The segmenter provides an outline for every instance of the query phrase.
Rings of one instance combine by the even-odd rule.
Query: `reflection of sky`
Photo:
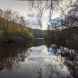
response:
[[[42,45],[42,46],[33,47],[28,49],[29,54],[30,53],[28,57],[26,58],[24,62],[19,64],[17,70],[18,71],[27,71],[27,69],[29,73],[31,71],[32,74],[33,72],[32,78],[38,78],[33,76],[38,74],[39,71],[40,73],[40,67],[42,71],[41,70],[42,76],[42,78],[50,78],[48,77],[55,78],[67,78],[68,75],[70,78],[71,78],[70,75],[70,73],[68,69],[64,64],[65,63],[62,63],[60,58],[56,58],[58,57],[54,54],[52,55],[48,55],[48,48],[46,46]]]

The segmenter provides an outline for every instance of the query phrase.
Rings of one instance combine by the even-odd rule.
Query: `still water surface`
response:
[[[65,58],[64,60],[64,58],[60,56],[60,49],[57,51],[59,52],[58,55],[53,52],[55,51],[51,48],[48,48],[44,45],[40,45],[42,46],[34,46],[27,49],[28,48],[23,47],[19,48],[21,47],[12,48],[14,47],[0,47],[0,78],[72,78],[72,77],[69,70],[68,69],[68,68],[64,63]]]

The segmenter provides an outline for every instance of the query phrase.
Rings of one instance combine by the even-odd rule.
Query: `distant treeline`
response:
[[[51,44],[57,44],[59,46],[65,46],[69,48],[71,48],[78,49],[78,27],[71,27],[64,29],[60,31],[58,30],[53,30],[49,31],[51,30],[47,31],[47,33],[45,37],[46,42],[49,47]]]

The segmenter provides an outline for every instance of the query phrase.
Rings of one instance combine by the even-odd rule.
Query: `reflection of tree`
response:
[[[25,59],[27,55],[26,54],[28,53],[25,53],[27,49],[28,48],[22,47],[17,47],[13,48],[9,47],[0,47],[0,70],[5,69],[5,68],[8,69],[12,69],[14,67],[12,66],[20,62],[21,60],[23,62]]]
[[[38,78],[42,78],[42,69],[40,68],[38,72]]]

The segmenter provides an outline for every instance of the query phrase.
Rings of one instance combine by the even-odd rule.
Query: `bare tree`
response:
[[[34,3],[32,8],[36,10],[37,10],[37,15],[36,16],[38,19],[38,23],[41,29],[42,27],[42,18],[44,13],[47,8],[47,1],[39,0],[40,1],[34,0]]]
[[[0,9],[0,14],[1,18],[3,14],[3,10],[1,9]]]
[[[25,20],[23,16],[21,16],[19,22],[21,25],[25,26]]]
[[[5,10],[3,14],[4,18],[8,20],[9,22],[11,19],[12,11],[8,9],[6,10]]]
[[[78,26],[78,5],[75,4],[78,3],[77,1],[76,3],[75,3],[72,5],[70,10],[69,11],[67,15],[65,15],[65,23],[66,27],[69,27]]]

